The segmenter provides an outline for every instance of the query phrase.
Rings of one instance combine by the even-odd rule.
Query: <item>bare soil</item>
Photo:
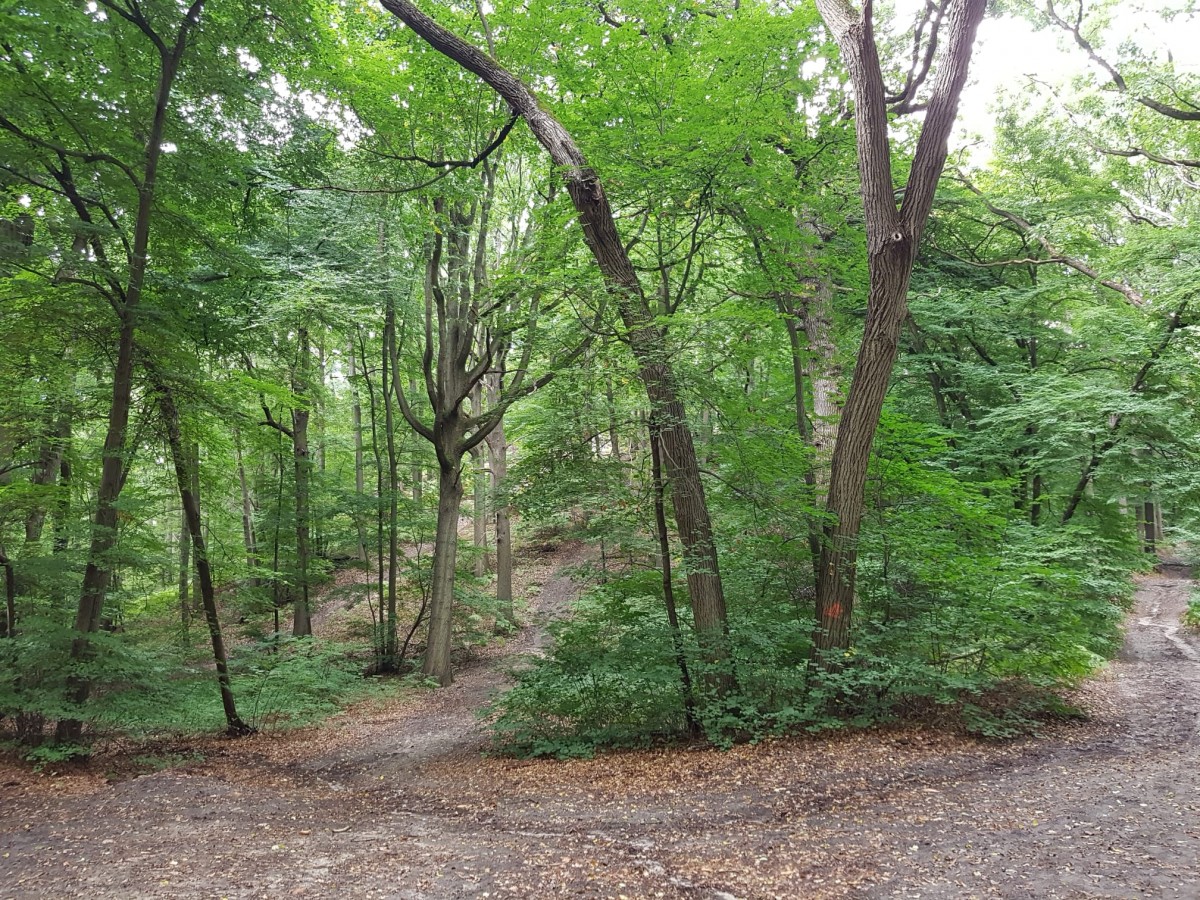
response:
[[[544,646],[544,621],[565,611],[576,590],[566,572],[587,557],[579,545],[567,545],[530,564],[531,592],[541,583],[522,633],[505,647],[476,654],[451,688],[349,712],[317,729],[232,741],[211,739],[159,750],[203,754],[205,760],[110,784],[100,760],[88,771],[35,775],[15,766],[0,766],[0,898],[554,897],[619,898],[1065,898],[1200,897],[1200,644],[1177,628],[1191,584],[1178,569],[1142,579],[1120,658],[1079,692],[1090,721],[1054,725],[1040,738],[994,745],[938,730],[911,727],[781,741],[724,753],[707,749],[654,750],[566,762],[489,759],[475,710],[503,685],[514,654]]]

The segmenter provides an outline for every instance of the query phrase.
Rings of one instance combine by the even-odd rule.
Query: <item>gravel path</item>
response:
[[[109,785],[96,776],[37,777],[13,768],[0,773],[0,898],[68,897],[257,898],[663,897],[718,898],[1200,898],[1200,743],[1200,644],[1176,628],[1192,582],[1171,571],[1142,580],[1121,656],[1082,692],[1093,720],[1057,726],[1041,739],[995,745],[913,727],[716,750],[646,751],[564,763],[484,759],[473,709],[502,684],[509,650],[479,660],[449,689],[297,734],[204,744],[205,762]],[[565,547],[542,562],[534,617],[559,615],[575,592],[565,569],[583,559],[581,547]],[[516,640],[515,649],[538,648],[543,630],[534,623]]]

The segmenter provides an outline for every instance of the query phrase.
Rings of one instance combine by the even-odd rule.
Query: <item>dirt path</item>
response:
[[[914,728],[714,751],[638,752],[565,763],[480,759],[481,736],[469,712],[503,682],[500,660],[486,656],[462,673],[455,686],[409,705],[297,735],[211,745],[206,762],[112,785],[85,778],[37,779],[16,772],[0,790],[0,897],[322,897],[457,898],[461,897],[926,898],[1200,897],[1200,644],[1175,628],[1191,583],[1169,573],[1143,580],[1121,657],[1083,691],[1092,722],[1058,727],[1042,739],[996,746]],[[573,594],[563,572],[570,551],[546,571],[537,610],[552,616]],[[530,627],[519,640],[532,647],[540,630]]]

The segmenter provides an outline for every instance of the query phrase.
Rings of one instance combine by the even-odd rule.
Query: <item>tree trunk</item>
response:
[[[44,438],[39,460],[30,478],[31,485],[42,486],[53,485],[56,477],[59,472],[63,449],[61,441],[64,424],[60,421],[54,431],[53,437],[47,434]],[[25,519],[25,543],[27,547],[39,544],[41,540],[46,516],[46,508],[39,501],[30,511]]]
[[[665,515],[665,488],[662,471],[661,450],[653,429],[650,434],[655,519],[659,550],[664,600],[673,647],[681,678],[681,688],[687,728],[690,733],[697,733],[699,729],[695,714],[695,702],[682,633],[680,628],[673,588],[672,568],[669,532]]]
[[[349,356],[349,377],[352,395],[352,425],[355,453],[355,492],[359,505],[355,513],[355,518],[358,542],[357,549],[357,558],[364,563],[368,560],[364,525],[362,519],[362,504],[365,493],[364,451],[363,444],[362,407],[356,379],[356,351],[351,340]]]
[[[300,595],[294,602],[293,637],[311,636],[312,632],[309,599],[309,530],[310,464],[308,438],[309,410],[307,405],[309,398],[307,371],[310,350],[307,327],[298,328],[299,360],[293,388],[298,404],[292,411],[292,433],[295,479],[295,533]]]
[[[0,565],[4,570],[5,610],[5,628],[1,636],[12,638],[16,637],[16,626],[17,622],[16,609],[16,582],[13,564],[2,548],[0,548]]]
[[[439,468],[438,510],[427,647],[422,672],[445,686],[453,682],[451,664],[452,618],[455,581],[459,518],[463,493],[461,478],[461,465],[443,464]]]
[[[836,521],[826,528],[817,580],[815,648],[824,665],[835,666],[840,662],[833,652],[848,649],[855,593],[857,542],[861,523],[868,462],[896,355],[900,328],[907,313],[907,290],[915,257],[946,157],[948,140],[956,115],[959,96],[965,83],[975,35],[986,8],[986,0],[953,0],[938,25],[945,49],[930,96],[901,206],[897,208],[889,139],[887,96],[874,35],[871,4],[858,13],[843,0],[817,0],[817,7],[838,44],[854,88],[858,158],[866,225],[870,291],[864,333],[832,456],[827,506]]]
[[[256,537],[254,529],[254,507],[252,497],[248,485],[240,443],[240,434],[235,431],[235,452],[241,499],[241,512],[243,536],[247,567],[253,572],[257,570],[259,565]],[[249,581],[250,587],[257,587],[259,582],[258,577],[254,574]]]
[[[189,531],[189,526],[186,509],[180,508],[180,522],[178,568],[178,598],[181,624],[185,630],[190,626],[191,549],[192,541]]]
[[[507,444],[503,417],[486,439],[488,448],[494,511],[494,520],[496,564],[496,596],[500,617],[512,626],[516,623],[513,605],[511,527],[508,504],[503,498],[506,490],[507,464]],[[489,403],[494,406],[499,400],[501,389],[498,376],[491,376],[488,381]]]
[[[487,499],[486,479],[487,475],[487,455],[484,445],[480,443],[470,452],[473,462],[472,483],[473,487],[472,502],[474,561],[474,575],[478,578],[484,578],[490,569],[489,551],[487,537],[487,519],[486,515]],[[472,415],[478,418],[482,413],[482,385],[477,385],[471,394]]]
[[[226,733],[233,737],[252,733],[254,729],[245,724],[238,714],[232,690],[225,647],[216,604],[214,587],[203,534],[199,494],[194,490],[198,480],[194,471],[189,472],[189,462],[195,463],[195,457],[189,459],[184,450],[178,413],[171,394],[164,384],[158,383],[159,403],[166,427],[187,531],[190,535],[203,608],[212,646],[214,660],[222,703],[227,723]]]
[[[89,552],[73,627],[80,634],[73,642],[71,656],[75,662],[84,657],[89,647],[88,635],[98,630],[111,574],[112,554],[118,535],[117,502],[125,480],[124,459],[133,388],[134,346],[137,316],[148,265],[150,236],[158,164],[162,153],[164,129],[171,93],[190,32],[199,19],[205,0],[194,0],[184,14],[173,46],[160,48],[160,68],[154,98],[154,110],[146,141],[145,162],[140,182],[123,301],[119,309],[120,324],[107,431],[103,447],[101,473]],[[60,742],[77,742],[82,732],[82,721],[70,718],[59,721],[55,739]],[[69,701],[80,706],[86,701],[91,687],[86,677],[72,676],[69,680]]]
[[[411,469],[411,492],[413,504],[419,509],[423,500],[424,469],[416,453],[414,451]],[[415,378],[409,378],[409,395],[417,395],[417,384]]]
[[[811,442],[814,456],[813,469],[817,500],[823,500],[829,484],[832,455],[837,438],[842,407],[841,398],[841,369],[836,358],[836,346],[833,339],[832,298],[832,286],[823,278],[803,278],[802,282],[808,290],[801,307],[801,319],[808,352],[805,357],[804,372],[811,387],[813,407]]]
[[[804,348],[800,335],[800,326],[795,310],[781,302],[781,309],[789,339],[792,361],[793,388],[795,397],[794,406],[797,432],[806,446],[812,447],[813,429],[807,411],[805,392],[805,369]],[[809,550],[815,579],[819,574],[822,532],[815,518],[809,521],[808,533]],[[815,459],[804,472],[807,500],[815,506],[817,502],[817,463]]]
[[[72,424],[69,419],[66,424],[64,439],[64,448],[60,458],[59,484],[54,513],[54,536],[53,553],[58,554],[65,553],[69,548],[70,530],[72,475],[71,462],[69,454],[70,450]]]
[[[617,305],[659,428],[667,474],[673,486],[673,503],[685,561],[698,640],[717,677],[715,687],[721,692],[730,686],[727,614],[715,545],[695,449],[674,376],[666,357],[666,331],[657,321],[619,234],[603,186],[569,133],[538,101],[523,83],[486,54],[446,30],[406,0],[383,0],[383,5],[433,47],[487,82],[527,124],[560,171],[579,217],[583,237]]]
[[[390,386],[393,380],[389,375],[389,365],[393,370],[398,363],[395,329],[395,308],[392,296],[389,291],[386,308],[383,341],[383,372],[382,376],[386,442],[388,462],[387,494],[388,498],[388,563],[386,611],[384,618],[384,650],[383,671],[394,671],[397,646],[397,602],[399,557],[398,540],[398,461],[395,440],[394,401]]]

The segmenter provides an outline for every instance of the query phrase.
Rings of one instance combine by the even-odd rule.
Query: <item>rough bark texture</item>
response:
[[[873,28],[870,3],[859,14],[843,0],[817,0],[818,8],[838,44],[852,80],[856,100],[855,115],[859,165],[866,222],[870,289],[863,338],[841,419],[832,458],[827,508],[835,519],[824,535],[817,585],[815,647],[821,653],[848,648],[855,592],[856,546],[861,523],[868,461],[897,352],[900,327],[907,313],[907,292],[913,264],[947,154],[947,141],[956,116],[958,100],[965,81],[976,31],[986,9],[986,0],[952,0],[940,25],[944,50],[900,208],[896,204],[889,140],[886,95]]]
[[[453,683],[453,675],[450,658],[452,633],[453,596],[458,536],[458,524],[462,500],[461,467],[456,465],[442,465],[439,471],[438,515],[435,540],[438,551],[434,554],[428,644],[422,670],[426,676],[437,679],[443,686]]]
[[[680,673],[682,694],[687,727],[691,733],[699,732],[699,725],[695,715],[695,702],[691,677],[687,661],[684,642],[679,623],[674,592],[669,531],[665,514],[665,486],[663,477],[661,449],[652,427],[650,435],[655,520],[659,551],[664,602],[672,638],[673,647]]]
[[[616,303],[659,429],[664,466],[672,487],[672,499],[685,562],[697,635],[710,662],[723,664],[728,659],[727,616],[716,551],[694,444],[671,367],[666,357],[666,329],[658,323],[619,235],[603,185],[568,131],[541,105],[524,83],[482,51],[443,28],[407,0],[382,0],[383,5],[438,51],[475,74],[494,89],[525,122],[559,169],[579,218],[585,241]]]
[[[494,537],[496,561],[496,598],[501,618],[511,624],[515,624],[512,581],[513,567],[510,518],[508,505],[503,499],[503,493],[506,489],[507,467],[507,445],[503,417],[485,439],[489,449],[489,458],[494,509]],[[494,406],[498,404],[501,394],[500,377],[492,375],[487,378],[489,405]]]

